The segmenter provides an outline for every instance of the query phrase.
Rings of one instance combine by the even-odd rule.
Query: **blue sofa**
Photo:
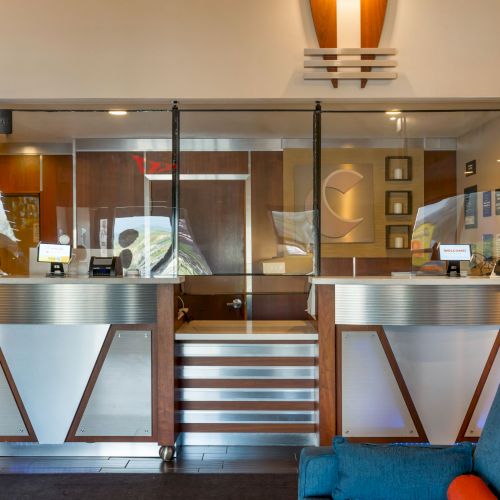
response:
[[[335,438],[334,445],[338,455],[336,455],[333,447],[324,447],[304,448],[301,454],[299,468],[299,500],[313,499],[352,498],[388,499],[413,498],[412,494],[398,495],[398,489],[408,482],[419,482],[427,488],[426,499],[446,498],[446,486],[455,476],[471,473],[480,477],[487,485],[493,493],[500,497],[500,386],[499,386],[480,439],[473,454],[469,444],[462,444],[450,447],[437,447],[417,445],[369,445],[349,444],[342,438]],[[406,472],[409,460],[404,461],[407,454],[411,460],[411,471]],[[348,482],[348,488],[358,491],[347,495],[345,486]],[[414,460],[414,451],[425,452]],[[384,493],[375,490],[382,487]],[[344,487],[339,489],[339,483],[343,483]],[[364,495],[358,493],[364,488]],[[471,456],[468,462],[467,453]],[[383,471],[390,471],[386,475]]]

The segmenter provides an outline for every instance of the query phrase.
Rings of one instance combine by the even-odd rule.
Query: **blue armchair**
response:
[[[369,445],[349,444],[342,438],[335,438],[333,447],[304,448],[301,454],[299,468],[299,500],[314,499],[332,499],[365,498],[372,500],[408,498],[419,498],[432,499],[446,498],[446,488],[455,476],[471,473],[481,478],[495,495],[500,496],[500,388],[499,386],[480,439],[472,456],[470,444],[466,443],[450,447],[437,447],[417,445]],[[397,494],[402,486],[407,489],[405,494]],[[411,461],[411,472],[408,458],[417,458]],[[426,490],[425,497],[422,493],[420,486]]]

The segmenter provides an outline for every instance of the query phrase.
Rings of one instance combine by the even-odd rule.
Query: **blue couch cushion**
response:
[[[474,455],[474,472],[478,474],[496,495],[500,497],[500,386],[499,386],[490,410]]]
[[[409,444],[397,444],[379,445],[350,443],[343,438],[337,436],[334,440],[334,450],[337,458],[338,472],[333,496],[334,500],[420,500],[445,500],[447,489],[454,478],[462,474],[470,473],[472,469],[472,443],[463,443],[449,447]]]
[[[334,486],[333,480],[336,475],[336,461],[334,453],[331,447],[318,447],[314,448],[310,447],[303,449],[300,456],[299,473],[299,500],[310,498],[326,497],[330,499]]]

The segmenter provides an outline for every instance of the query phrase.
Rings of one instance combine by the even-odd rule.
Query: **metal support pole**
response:
[[[313,118],[313,237],[314,255],[313,259],[314,265],[314,275],[321,275],[321,216],[320,212],[321,198],[321,104],[317,100]]]
[[[172,244],[173,274],[178,275],[178,260],[179,238],[178,232],[180,215],[180,128],[180,112],[177,105],[177,101],[174,101],[172,108],[172,186],[171,184],[172,193],[171,197],[172,203]]]

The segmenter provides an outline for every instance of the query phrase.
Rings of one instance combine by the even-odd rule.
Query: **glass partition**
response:
[[[114,116],[107,113],[83,114],[83,118],[91,126],[106,133],[106,137],[82,137],[75,140],[76,227],[73,236],[76,248],[73,265],[80,273],[87,272],[90,256],[120,256],[124,274],[139,275],[145,277],[172,275],[175,271],[174,259],[171,248],[171,190],[153,192],[150,175],[164,173],[170,170],[171,126],[171,112],[151,112],[131,112],[123,116]]]
[[[194,237],[213,274],[212,277],[187,277],[184,285],[185,297],[195,315],[199,304],[211,309],[203,312],[217,319],[276,319],[280,314],[305,319],[308,284],[307,276],[313,273],[315,251],[313,247],[314,231],[312,204],[312,110],[303,111],[181,110],[180,205],[191,225]],[[297,164],[288,153],[299,147],[305,154]]]
[[[435,260],[441,273],[444,265],[431,251],[440,243],[471,243],[473,252],[472,268],[477,268],[476,262],[498,256],[500,221],[495,204],[500,179],[498,139],[500,134],[500,114],[496,111],[461,111],[405,112],[395,110],[388,112],[324,112],[322,124],[322,199],[321,203],[322,233],[322,275],[383,275],[437,272],[434,265],[425,263]]]
[[[87,274],[90,255],[120,255],[125,271],[154,277],[177,272],[188,277],[184,289],[194,296],[211,294],[225,297],[222,311],[239,298],[247,316],[267,318],[269,309],[282,310],[282,305],[270,305],[277,296],[300,296],[300,312],[318,251],[314,248],[313,177],[313,105],[301,110],[225,110],[181,109],[180,114],[180,173],[179,250],[177,258],[172,252],[172,110],[136,111],[117,117],[101,111],[14,112],[14,131],[0,143],[0,271],[10,274],[46,273],[49,267],[36,261],[37,242],[55,243],[68,236],[75,250],[69,272]],[[431,251],[436,243],[467,243],[473,246],[470,274],[489,272],[500,251],[500,115],[499,111],[343,112],[324,106],[322,113],[321,152],[321,274],[326,275],[388,275],[392,273],[431,272],[423,265],[436,260]]]

